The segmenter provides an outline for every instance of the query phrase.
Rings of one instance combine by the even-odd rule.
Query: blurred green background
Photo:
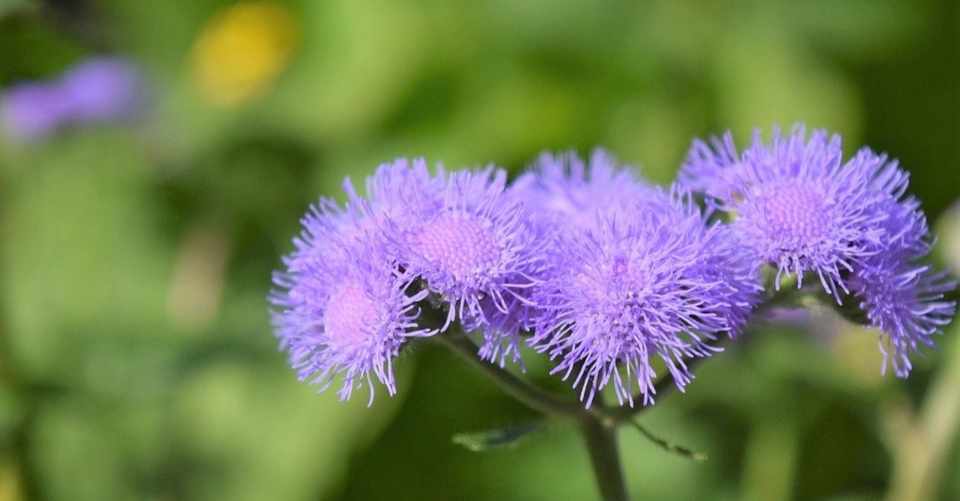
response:
[[[134,124],[71,127],[37,143],[0,145],[0,500],[575,500],[596,498],[587,456],[575,431],[558,424],[512,448],[475,454],[451,443],[451,435],[537,419],[447,353],[426,345],[401,355],[398,397],[345,403],[297,382],[272,338],[265,295],[307,205],[321,195],[335,196],[345,174],[357,179],[396,156],[424,155],[452,167],[497,163],[517,172],[542,149],[607,147],[656,182],[670,182],[692,138],[731,128],[743,143],[752,128],[803,121],[843,133],[848,153],[865,143],[900,158],[941,237],[935,257],[940,266],[960,267],[960,211],[947,209],[960,195],[960,10],[955,0],[890,0],[573,2],[537,0],[484,2],[339,0],[278,2],[79,0],[0,0],[0,86],[58,76],[66,67],[94,54],[121,55],[139,64],[149,81],[150,107]],[[627,475],[636,500],[960,499],[960,454],[953,444],[960,417],[960,328],[953,324],[906,382],[882,376],[874,335],[818,314],[812,332],[762,330],[704,365],[686,394],[667,397],[643,415],[644,424],[664,437],[711,455],[704,464],[665,454],[630,429],[620,432]],[[544,363],[529,355],[530,377],[543,382]]]

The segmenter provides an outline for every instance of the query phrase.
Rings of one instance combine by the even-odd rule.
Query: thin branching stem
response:
[[[450,349],[471,365],[478,369],[499,386],[502,390],[528,407],[549,416],[581,419],[588,413],[579,402],[561,399],[529,383],[496,365],[480,359],[477,355],[478,347],[466,336],[448,332],[434,337],[436,341]]]
[[[477,356],[477,346],[468,337],[449,332],[433,337],[436,341],[450,349],[472,366],[478,369],[509,395],[530,408],[547,416],[567,418],[577,421],[585,440],[600,493],[604,501],[628,501],[628,496],[616,436],[618,422],[600,402],[592,409],[587,409],[579,402],[560,398],[537,387],[496,365],[483,360]]]

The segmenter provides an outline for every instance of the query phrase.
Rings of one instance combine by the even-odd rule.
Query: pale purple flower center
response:
[[[580,290],[587,296],[596,309],[590,316],[593,321],[606,327],[613,336],[599,336],[608,340],[608,348],[634,335],[641,326],[646,306],[647,292],[644,284],[649,282],[649,277],[631,265],[627,256],[619,254],[601,275],[603,283],[596,283],[597,278],[585,275],[581,276]]]
[[[819,241],[827,236],[831,221],[830,204],[819,189],[811,184],[793,181],[765,187],[755,198],[757,206],[762,212],[767,232],[784,244],[795,243],[799,246]]]
[[[440,216],[413,237],[414,250],[427,260],[457,279],[464,279],[485,270],[491,270],[500,260],[500,250],[491,226],[473,217],[454,213],[448,213]]]
[[[341,347],[361,346],[371,326],[375,324],[379,316],[377,305],[360,285],[348,283],[338,288],[331,296],[324,317],[324,325],[325,331],[332,344]]]

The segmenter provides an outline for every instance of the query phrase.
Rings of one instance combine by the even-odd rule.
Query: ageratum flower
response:
[[[715,198],[720,208],[736,216],[732,227],[746,247],[761,261],[772,264],[777,270],[775,287],[779,288],[784,272],[797,275],[798,287],[802,287],[804,276],[808,272],[816,275],[826,291],[840,303],[849,290],[843,276],[854,269],[856,262],[873,254],[891,235],[882,224],[887,215],[882,206],[898,198],[899,184],[879,182],[886,175],[881,166],[864,162],[842,163],[841,137],[817,129],[808,139],[804,127],[796,126],[788,137],[775,130],[770,144],[763,143],[758,131],[754,136],[753,144],[737,159],[731,141],[714,141],[715,146],[724,148],[712,157],[706,153],[702,143],[696,143],[680,178],[689,179],[696,175],[704,176],[700,183],[703,191]]]
[[[947,274],[934,272],[930,267],[916,262],[930,252],[930,237],[926,217],[920,209],[919,201],[912,197],[904,197],[908,182],[908,175],[897,167],[897,160],[888,160],[886,155],[878,154],[867,148],[862,148],[850,162],[854,167],[881,172],[874,180],[874,189],[889,196],[877,207],[886,217],[881,223],[887,236],[873,254],[857,263],[851,279],[852,290],[860,300],[859,306],[866,315],[867,321],[881,332],[880,349],[883,356],[882,372],[892,366],[897,377],[906,378],[913,367],[908,357],[922,346],[934,347],[933,336],[949,323],[955,313],[956,303],[944,299],[945,294],[956,288],[956,283],[948,279]]]
[[[654,402],[655,358],[662,360],[680,391],[694,378],[684,360],[707,356],[721,350],[708,344],[718,336],[735,333],[758,299],[759,287],[755,262],[743,254],[727,228],[719,225],[709,226],[689,197],[676,194],[639,201],[632,210],[599,215],[592,229],[562,234],[550,257],[553,268],[534,296],[544,312],[537,320],[532,345],[559,362],[552,372],[563,374],[564,379],[574,376],[573,387],[579,388],[581,400],[589,407],[596,393],[612,382],[620,403],[633,405],[634,383],[638,385],[645,405]]]
[[[449,310],[441,331],[446,331],[457,317],[467,329],[485,328],[487,337],[480,355],[492,360],[515,354],[516,335],[523,322],[516,315],[518,305],[531,306],[528,292],[537,282],[537,275],[542,265],[541,243],[523,229],[527,215],[522,204],[504,195],[506,173],[499,169],[488,168],[483,170],[457,172],[446,175],[444,187],[430,198],[419,202],[416,220],[401,220],[389,226],[387,233],[391,242],[397,245],[399,260],[406,271],[420,278]]]
[[[366,198],[360,196],[354,188],[349,178],[344,183],[344,189],[353,205],[362,208],[368,220],[368,226],[376,226],[382,231],[391,226],[395,231],[404,232],[416,227],[443,209],[443,194],[446,184],[447,174],[442,167],[438,167],[435,176],[430,173],[425,159],[421,158],[412,159],[399,158],[391,162],[380,165],[374,174],[366,179]]]
[[[731,227],[740,241],[761,261],[777,267],[775,285],[778,289],[783,272],[796,273],[799,288],[806,273],[813,273],[839,305],[850,292],[856,295],[868,323],[882,331],[882,342],[893,346],[893,358],[884,351],[884,368],[890,361],[898,376],[905,377],[911,369],[908,355],[922,345],[932,346],[931,338],[952,316],[955,305],[942,297],[954,284],[915,262],[929,253],[929,229],[917,199],[905,195],[910,177],[894,161],[865,148],[843,164],[840,137],[818,129],[809,136],[799,124],[787,137],[775,129],[771,143],[764,143],[757,132],[752,145],[739,156],[728,132],[723,140],[712,139],[712,149],[703,142],[695,142],[681,173],[681,183],[705,193],[714,204],[734,217]]]
[[[467,318],[463,321],[465,330],[479,332],[481,339],[480,347],[478,353],[481,359],[494,363],[504,367],[508,359],[525,370],[520,350],[523,334],[531,330],[533,325],[533,317],[537,311],[536,304],[532,302],[532,288],[516,291],[517,295],[506,298],[507,311],[501,311],[490,298],[481,299],[480,306],[484,315],[478,319]]]
[[[615,158],[602,149],[596,149],[592,153],[587,164],[574,152],[554,154],[546,152],[541,154],[528,171],[516,179],[510,189],[512,195],[524,200],[530,208],[539,230],[545,230],[544,226],[552,226],[563,231],[589,228],[596,224],[598,213],[610,213],[632,210],[637,201],[649,196],[653,190],[635,176],[630,167],[619,165]]]
[[[728,199],[732,197],[731,191],[734,187],[734,176],[739,166],[739,155],[733,139],[732,133],[728,131],[720,137],[709,137],[709,143],[699,139],[694,140],[686,159],[678,175],[678,184],[694,192],[702,192],[720,199]]]
[[[596,224],[598,213],[616,212],[634,206],[642,195],[653,191],[635,177],[629,168],[619,166],[614,158],[602,149],[596,149],[586,164],[575,152],[556,153],[543,152],[526,172],[516,179],[505,191],[509,203],[522,203],[527,210],[520,222],[522,227],[519,231],[542,250],[556,244],[555,240],[561,232],[578,231]],[[494,308],[488,299],[480,305],[486,313],[487,324],[483,331],[484,341],[479,352],[482,358],[503,364],[508,357],[522,364],[519,355],[520,333],[530,330],[538,312],[530,297],[532,289],[517,291],[519,297],[508,298],[507,314]],[[541,279],[550,267],[541,262],[531,270],[527,270],[526,274]]]
[[[854,291],[861,300],[860,305],[870,324],[881,331],[880,350],[883,355],[883,372],[891,365],[897,377],[906,378],[913,367],[909,356],[923,346],[934,347],[932,337],[950,322],[956,311],[956,303],[944,299],[945,294],[956,288],[956,283],[948,279],[946,273],[933,273],[929,266],[919,265],[903,259],[895,254],[879,254],[867,259],[857,270],[851,284]]]
[[[879,215],[880,223],[884,236],[874,253],[888,256],[895,255],[902,260],[909,260],[927,255],[930,251],[931,238],[926,217],[920,207],[920,203],[915,197],[906,195],[909,183],[909,174],[900,168],[897,160],[888,158],[885,154],[877,154],[869,148],[865,147],[859,150],[854,157],[849,160],[847,168],[872,174],[872,179],[868,187],[878,198],[878,202],[873,208]]]
[[[414,277],[397,269],[382,240],[362,213],[352,206],[340,208],[330,201],[322,201],[302,219],[303,233],[294,241],[296,249],[284,259],[286,270],[274,274],[274,282],[278,289],[271,294],[270,301],[277,308],[273,313],[274,330],[300,379],[320,384],[323,391],[338,376],[344,381],[337,395],[343,400],[350,398],[354,388],[364,382],[369,388],[370,404],[374,397],[373,376],[386,387],[390,396],[397,392],[392,362],[409,338],[431,336],[435,331],[420,327],[416,322],[420,312],[416,304],[427,296],[427,291],[413,292]]]

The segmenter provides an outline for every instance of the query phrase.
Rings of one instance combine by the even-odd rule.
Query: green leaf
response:
[[[630,420],[631,425],[640,432],[643,436],[656,445],[666,451],[672,453],[697,461],[705,461],[709,458],[706,453],[694,451],[688,448],[675,444],[654,434],[645,427],[635,420]]]
[[[452,438],[453,443],[460,445],[469,450],[475,452],[483,452],[492,449],[503,447],[511,447],[517,445],[518,442],[533,433],[544,429],[543,423],[526,423],[502,428],[477,432],[459,433],[454,435]]]

